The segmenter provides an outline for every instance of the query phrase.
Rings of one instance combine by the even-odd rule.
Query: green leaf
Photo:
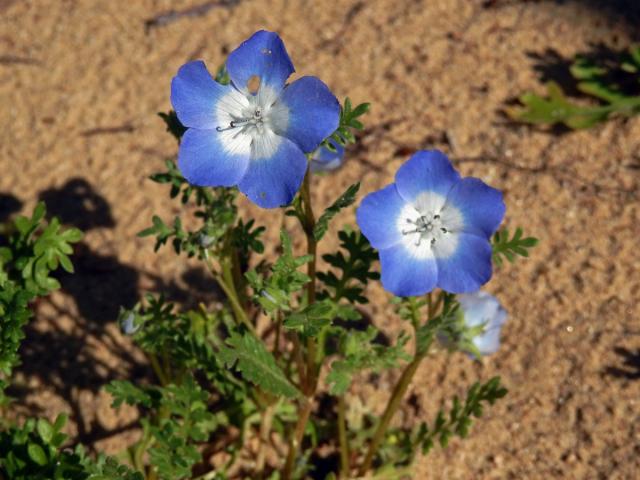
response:
[[[627,53],[620,54],[617,58],[591,58],[583,56],[577,57],[570,68],[577,89],[590,99],[594,101],[596,105],[579,105],[568,100],[557,83],[551,82],[547,83],[547,96],[543,97],[530,93],[525,93],[520,97],[521,107],[505,109],[514,120],[536,124],[553,124],[562,123],[572,129],[587,128],[604,121],[616,115],[629,116],[640,114],[640,90],[638,81],[640,50],[637,46],[632,46]],[[637,88],[628,88],[634,84]]]
[[[334,269],[326,272],[318,272],[318,277],[324,284],[327,290],[320,292],[319,298],[332,298],[336,303],[343,298],[352,304],[365,304],[369,301],[363,294],[367,284],[370,280],[379,280],[379,273],[373,270],[373,264],[378,258],[378,254],[371,246],[366,238],[361,233],[343,230],[338,233],[341,250],[333,254],[326,254],[321,258]]]
[[[156,404],[157,404],[159,393],[152,387],[143,388],[135,385],[128,381],[115,380],[105,387],[105,390],[113,396],[112,408],[119,408],[124,403],[131,405],[140,405],[149,408]]]
[[[47,465],[48,461],[47,455],[40,445],[34,443],[30,443],[27,448],[29,458],[37,464],[43,466]]]
[[[291,314],[284,320],[283,325],[286,329],[299,331],[303,337],[316,337],[325,327],[329,326],[338,312],[335,304],[329,300],[322,300],[307,306],[302,311]]]
[[[505,228],[495,233],[492,240],[493,260],[496,266],[500,267],[503,262],[503,257],[507,259],[512,264],[516,256],[529,257],[529,250],[538,244],[538,239],[531,237],[523,237],[523,230],[518,226],[512,238],[509,238],[509,231]]]
[[[375,340],[379,333],[375,327],[371,326],[365,331],[351,331],[343,329],[340,332],[340,351],[341,357],[333,362],[327,378],[330,394],[335,395],[342,395],[347,391],[351,384],[353,376],[358,372],[367,369],[377,372],[386,369],[396,367],[400,361],[408,361],[411,357],[403,350],[408,340],[408,336],[400,336],[395,345],[386,346],[376,342]]]
[[[347,188],[345,192],[329,207],[325,211],[318,220],[314,228],[314,236],[317,241],[321,240],[328,228],[329,223],[333,217],[338,214],[341,210],[350,206],[355,202],[357,193],[361,184],[357,183]]]
[[[237,370],[248,380],[267,391],[276,395],[283,395],[289,398],[301,397],[301,392],[289,381],[284,373],[277,364],[274,357],[266,348],[263,343],[250,333],[240,334],[233,332],[226,342],[228,346],[221,349],[220,356],[223,362],[229,367],[236,365]]]
[[[448,445],[451,438],[455,435],[463,438],[467,436],[473,423],[473,418],[479,418],[483,412],[483,403],[493,404],[499,399],[504,397],[507,393],[507,389],[501,386],[499,377],[493,377],[484,384],[476,383],[469,388],[464,403],[454,396],[448,416],[443,409],[439,411],[433,423],[433,427],[431,430],[426,423],[421,424],[413,441],[413,445],[420,445],[424,454],[428,453],[434,446],[435,438],[444,449]]]
[[[49,422],[45,419],[39,419],[37,423],[37,429],[38,433],[44,442],[48,444],[51,440],[54,434],[54,430]]]
[[[179,120],[175,111],[171,110],[167,113],[159,112],[158,114],[162,119],[165,123],[166,127],[166,131],[170,132],[176,139],[176,140],[180,141],[183,135],[187,129]]]
[[[327,148],[331,151],[335,151],[328,139],[332,139],[341,145],[345,146],[350,143],[355,143],[355,136],[353,132],[356,130],[363,130],[364,126],[358,118],[367,113],[370,108],[370,103],[364,103],[360,104],[353,110],[351,100],[347,97],[341,110],[338,128],[322,143],[322,147]]]

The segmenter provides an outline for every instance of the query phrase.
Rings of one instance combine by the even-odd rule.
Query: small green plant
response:
[[[507,114],[516,121],[527,123],[545,125],[563,124],[572,129],[587,128],[616,116],[628,117],[640,114],[640,46],[632,46],[626,53],[611,61],[601,61],[582,56],[578,56],[570,67],[570,71],[576,83],[576,88],[592,101],[587,105],[576,104],[567,98],[560,85],[553,81],[547,82],[547,96],[542,96],[532,93],[525,93],[519,99],[522,106],[507,109]]]
[[[356,182],[320,211],[313,195],[317,169],[334,169],[344,161],[345,147],[357,141],[369,104],[340,103],[320,79],[305,76],[287,85],[293,67],[279,35],[261,30],[239,46],[214,77],[200,60],[183,65],[172,81],[171,98],[175,111],[160,115],[179,144],[178,159],[167,159],[164,171],[151,176],[152,181],[169,186],[169,196],[180,201],[179,213],[167,222],[157,215],[139,236],[154,238],[153,250],[170,247],[176,255],[200,261],[220,288],[196,308],[184,309],[163,296],[147,293],[133,308],[120,310],[119,326],[145,354],[156,377],[140,383],[121,378],[106,386],[116,410],[126,403],[139,409],[140,438],[114,459],[101,455],[91,459],[81,447],[65,448],[64,415],[53,421],[29,419],[20,427],[8,424],[0,433],[0,479],[181,480],[271,479],[282,480],[317,478],[323,468],[327,478],[410,478],[416,456],[470,433],[473,421],[508,392],[498,377],[476,383],[441,410],[433,423],[394,425],[392,420],[402,406],[414,376],[436,351],[461,351],[469,361],[497,351],[506,315],[496,298],[478,290],[492,278],[494,264],[528,255],[537,242],[518,229],[511,239],[506,229],[498,231],[506,211],[502,193],[478,179],[461,177],[441,151],[418,151],[398,169],[393,183],[362,198],[356,213],[358,228],[336,228],[336,218],[356,203],[360,185]],[[29,301],[60,286],[50,274],[59,265],[72,272],[70,244],[81,239],[77,229],[62,230],[57,220],[43,225],[44,206],[38,206],[31,219],[19,217],[8,230],[7,247],[0,250],[0,311],[3,315],[0,362],[6,387],[29,313]],[[280,233],[278,245],[268,250],[262,240],[268,227],[242,217],[238,202],[242,195],[259,207],[276,209],[293,220]],[[368,402],[352,405],[360,384],[370,372],[396,376],[382,415],[377,418]],[[371,283],[380,281],[395,309],[396,328],[384,332],[377,319],[367,319]],[[318,464],[319,453],[337,451],[341,462],[335,467]],[[318,245],[334,235],[337,248],[319,257]]]

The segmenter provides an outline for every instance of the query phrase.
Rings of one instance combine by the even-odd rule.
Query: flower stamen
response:
[[[418,234],[414,245],[420,247],[422,240],[428,240],[431,246],[435,245],[437,239],[443,234],[449,233],[449,229],[441,226],[441,217],[439,214],[427,215],[421,215],[416,219],[406,218],[406,223],[416,227],[411,229],[404,229],[400,231],[404,235],[409,235]]]

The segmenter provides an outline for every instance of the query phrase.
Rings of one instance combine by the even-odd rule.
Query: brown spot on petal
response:
[[[261,79],[256,75],[252,75],[248,80],[246,86],[248,90],[251,94],[256,94],[260,87]]]

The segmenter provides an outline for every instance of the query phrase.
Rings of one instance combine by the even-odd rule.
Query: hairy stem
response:
[[[306,425],[310,415],[312,407],[312,398],[306,398],[301,401],[301,408],[298,413],[298,419],[289,443],[289,448],[282,476],[283,480],[290,480],[293,473],[295,461],[304,436]]]
[[[223,260],[222,265],[223,272],[222,275],[212,268],[211,269],[214,278],[227,297],[237,321],[243,324],[254,334],[256,334],[255,328],[249,319],[246,312],[241,305],[236,291],[231,270],[231,265],[227,262]]]
[[[310,279],[307,288],[307,305],[315,303],[316,297],[316,274],[317,252],[317,242],[314,235],[315,222],[315,218],[311,202],[310,185],[311,171],[308,169],[303,181],[301,189],[301,194],[304,206],[305,217],[303,227],[307,240],[307,254],[312,257],[308,264],[307,273]],[[316,351],[317,347],[315,338],[309,337],[307,340],[307,344],[306,393],[308,395],[312,395],[315,391],[317,380]]]
[[[267,446],[269,439],[269,435],[271,431],[274,413],[277,405],[273,404],[266,407],[261,418],[260,431],[260,444],[256,462],[256,472],[259,478],[263,478],[265,463]]]
[[[302,382],[303,391],[307,397],[301,401],[297,422],[289,442],[289,448],[283,472],[283,480],[290,480],[294,468],[294,464],[303,439],[306,426],[310,415],[317,386],[317,344],[314,338],[308,337],[306,347],[306,373]],[[308,169],[303,181],[300,193],[304,207],[304,218],[300,220],[307,240],[307,252],[311,257],[306,270],[310,280],[307,286],[307,304],[310,305],[316,301],[316,278],[317,244],[314,234],[315,218],[311,203],[310,184],[311,171]]]
[[[349,458],[349,449],[346,422],[346,403],[344,395],[338,396],[338,430],[340,454],[340,473],[339,477],[342,479],[348,479],[350,471]]]
[[[376,453],[385,436],[388,427],[393,416],[400,406],[408,388],[420,364],[428,352],[419,352],[417,346],[417,337],[416,339],[416,349],[413,360],[406,366],[395,386],[370,444],[364,460],[358,472],[359,476],[363,476],[370,469]],[[415,336],[419,327],[420,319],[420,312],[415,298],[411,297],[407,300],[409,301],[412,314],[411,317],[411,322],[414,329]],[[437,309],[437,305],[434,305],[431,292],[427,294],[428,322],[433,318]]]
[[[169,382],[167,377],[160,364],[156,355],[152,353],[148,353],[148,358],[153,370],[156,375],[162,386],[166,386]]]
[[[379,446],[383,440],[390,422],[399,407],[415,373],[425,355],[419,355],[412,360],[405,368],[393,391],[370,445],[363,463],[359,470],[359,476],[363,476],[371,467],[372,462]]]

